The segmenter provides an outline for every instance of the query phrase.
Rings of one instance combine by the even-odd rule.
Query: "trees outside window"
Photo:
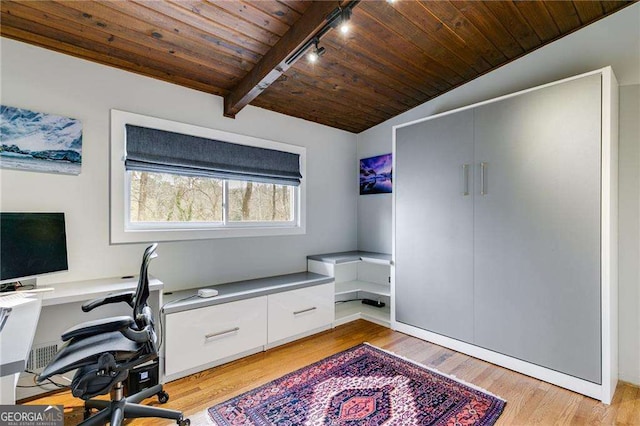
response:
[[[277,184],[215,179],[203,177],[184,176],[169,174],[132,171],[130,175],[130,199],[129,220],[131,224],[158,223],[174,224],[179,223],[203,223],[223,225],[230,222],[237,223],[247,222],[266,223],[290,222],[295,221],[293,203],[295,187]],[[224,205],[226,191],[228,203]]]

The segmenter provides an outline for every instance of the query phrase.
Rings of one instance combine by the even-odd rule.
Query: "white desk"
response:
[[[42,307],[33,342],[30,348],[40,348],[56,344],[59,349],[62,344],[60,338],[61,334],[69,328],[83,322],[108,317],[122,315],[131,315],[132,311],[127,304],[121,303],[102,306],[88,313],[82,311],[81,306],[84,302],[116,293],[135,290],[138,282],[137,276],[128,278],[115,277],[109,278],[52,284],[53,290],[42,294]],[[149,277],[149,287],[150,291],[149,304],[157,318],[159,308],[162,304],[162,291],[164,284],[159,280],[153,277]],[[57,388],[50,385],[44,385],[38,387],[18,388],[16,396],[18,400],[34,396]],[[33,375],[21,373],[19,385],[33,386]],[[38,286],[38,289],[46,289],[50,286]],[[41,370],[34,366],[35,371]],[[57,378],[59,380],[64,383],[63,379]]]
[[[3,318],[0,323],[0,404],[7,405],[15,404],[16,392],[16,386],[20,373],[24,371],[35,333],[42,303],[42,294],[24,293],[14,292],[0,296],[0,308]]]
[[[94,299],[104,297],[110,294],[124,292],[137,289],[138,280],[137,276],[124,278],[118,277],[54,284],[53,291],[43,294],[42,307],[81,302],[83,302]],[[149,287],[150,293],[156,291],[162,290],[164,285],[161,281],[153,277],[149,277]],[[38,289],[44,289],[49,288],[49,286],[38,286]]]

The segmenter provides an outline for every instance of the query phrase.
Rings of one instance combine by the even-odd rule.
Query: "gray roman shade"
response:
[[[126,149],[125,170],[130,171],[142,171],[158,173],[168,173],[184,175],[291,185],[299,185],[301,180],[299,154],[238,144],[126,124]]]

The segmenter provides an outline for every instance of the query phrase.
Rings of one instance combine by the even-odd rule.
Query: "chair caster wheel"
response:
[[[163,391],[162,391],[157,394],[158,400],[159,402],[163,404],[167,403],[169,399],[169,395],[167,392]]]
[[[189,426],[190,424],[190,419],[187,418],[187,419],[178,420],[177,423],[180,426]]]

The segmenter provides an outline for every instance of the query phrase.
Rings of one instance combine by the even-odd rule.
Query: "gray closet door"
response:
[[[396,302],[396,319],[401,322],[468,342],[472,342],[473,298],[473,173],[471,169],[473,162],[473,111],[467,111],[424,122],[396,130],[396,168],[394,172],[394,188],[396,200],[395,268]],[[467,176],[463,176],[463,165],[467,165]],[[468,184],[468,195],[463,194]]]
[[[596,383],[601,383],[600,256],[601,126],[601,77],[597,75],[575,80],[481,107],[475,110],[475,165],[485,162],[484,186],[477,171],[474,225],[475,341],[477,345]]]

